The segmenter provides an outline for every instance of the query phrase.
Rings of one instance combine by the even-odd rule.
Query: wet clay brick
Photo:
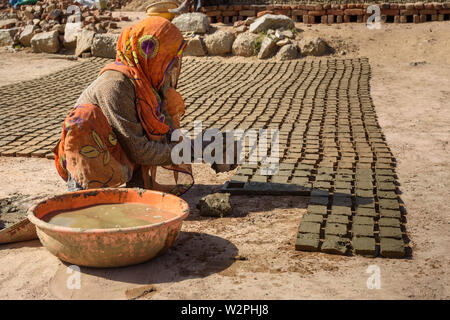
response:
[[[331,214],[334,215],[340,215],[351,216],[351,209],[350,207],[342,206],[335,206],[333,205],[331,210]]]
[[[378,216],[374,208],[370,208],[358,207],[356,209],[356,216],[374,217]]]
[[[376,254],[376,245],[375,240],[374,238],[366,237],[353,237],[352,241],[352,245],[356,254],[368,256],[375,256]]]
[[[323,221],[323,217],[322,215],[310,214],[308,213],[304,215],[303,216],[301,221],[307,222],[322,223]]]
[[[326,206],[328,203],[328,197],[322,197],[312,196],[310,199],[310,203],[313,204],[317,204]]]
[[[377,190],[377,197],[380,199],[398,199],[398,195],[393,191],[385,191]]]
[[[311,205],[308,205],[307,213],[312,214],[316,214],[323,215],[323,216],[327,215],[327,206],[318,205],[314,205],[310,204]]]
[[[344,224],[335,223],[329,222],[328,219],[325,228],[325,235],[332,235],[343,236],[347,235],[347,226],[348,225]]]
[[[327,223],[336,223],[345,224],[345,225],[349,223],[349,219],[348,216],[340,215],[329,215],[327,219]]]
[[[353,219],[353,226],[356,225],[374,225],[374,220],[372,217],[360,216],[354,216]]]
[[[358,237],[374,237],[374,225],[368,225],[354,224],[352,227],[353,236]]]
[[[319,234],[320,232],[321,224],[319,223],[308,222],[304,222],[302,221],[299,226],[298,232],[301,233],[312,233]]]
[[[380,218],[378,222],[379,227],[380,226],[389,227],[393,227],[400,228],[400,221],[399,219],[391,218]]]
[[[342,196],[334,195],[333,198],[333,205],[340,206],[344,206],[351,207],[352,203],[351,198],[347,196]]]
[[[404,244],[402,240],[385,238],[381,238],[380,241],[380,253],[383,257],[390,258],[403,258],[405,255],[405,249]]]
[[[399,202],[396,200],[385,199],[381,199],[380,198],[379,203],[380,208],[385,209],[395,210],[399,210]]]
[[[319,238],[319,234],[299,233],[296,240],[295,244],[295,248],[296,250],[307,251],[318,251],[320,242]]]
[[[326,236],[324,240],[321,247],[321,251],[326,253],[344,255],[347,253],[350,243],[349,239],[336,236]]]
[[[381,238],[387,238],[402,239],[402,232],[400,228],[380,226],[379,229],[379,233]]]
[[[375,208],[374,199],[373,197],[369,197],[365,198],[361,197],[356,197],[356,204],[358,207],[369,208]]]
[[[392,218],[401,219],[401,212],[398,210],[394,210],[384,209],[380,208],[380,216],[383,218]]]
[[[311,197],[328,197],[329,193],[327,190],[317,190],[315,189],[311,191]]]

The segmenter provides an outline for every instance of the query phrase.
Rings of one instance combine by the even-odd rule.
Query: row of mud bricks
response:
[[[366,22],[375,11],[367,12],[367,8],[372,5],[376,5],[380,8],[381,18],[381,22],[388,23],[417,23],[431,21],[443,21],[450,20],[450,2],[440,3],[427,3],[418,2],[414,3],[390,3],[372,4],[368,3],[362,4],[309,4],[287,5],[230,5],[208,6],[202,8],[202,10],[208,17],[211,23],[223,22],[227,24],[246,19],[249,17],[256,17],[264,11],[270,11],[275,14],[282,14],[290,17],[296,22],[301,22],[309,24],[320,23],[324,24],[358,22]]]

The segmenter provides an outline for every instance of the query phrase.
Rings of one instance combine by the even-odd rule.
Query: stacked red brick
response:
[[[216,22],[231,23],[251,17],[255,17],[264,11],[268,11],[275,14],[282,14],[290,17],[296,22],[301,22],[310,24],[317,23],[324,23],[326,24],[348,22],[366,22],[373,13],[367,13],[367,8],[373,4],[368,3],[364,4],[309,4],[287,5],[228,5],[208,6],[201,9],[209,18],[210,22],[214,23]],[[385,3],[377,4],[381,11],[381,18],[382,22],[408,23],[412,22],[416,23],[430,21],[439,21],[450,20],[450,2],[442,3],[427,3],[417,2],[415,3]]]

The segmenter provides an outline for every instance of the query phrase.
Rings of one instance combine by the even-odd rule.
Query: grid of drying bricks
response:
[[[299,227],[296,249],[342,254],[380,255],[387,257],[401,257],[406,255],[405,211],[399,196],[394,168],[395,162],[379,127],[369,93],[370,68],[367,59],[328,60],[277,62],[225,63],[187,59],[184,65],[179,87],[188,107],[182,121],[183,127],[193,131],[193,121],[200,120],[205,129],[214,127],[222,130],[277,128],[280,133],[280,170],[276,176],[264,176],[258,173],[258,165],[243,165],[223,190],[234,193],[311,195],[311,201]],[[96,58],[39,79],[0,87],[0,156],[25,156],[53,158],[52,150],[59,138],[63,120],[81,93],[109,60]]]
[[[282,14],[290,17],[296,22],[302,22],[308,24],[321,23],[325,24],[354,22],[365,23],[368,19],[375,11],[371,11],[367,14],[367,8],[372,5],[379,5],[381,17],[381,22],[388,23],[418,23],[430,21],[445,21],[450,20],[450,2],[434,3],[425,3],[421,2],[411,3],[377,3],[368,1],[367,3],[341,4],[307,4],[285,5],[229,5],[207,6],[202,9],[212,23],[222,22],[227,24],[257,16],[258,12],[267,11],[271,11],[276,14]]]
[[[52,151],[60,137],[63,121],[83,90],[97,77],[98,73],[108,60],[96,58],[91,60],[41,78],[10,85],[0,87],[0,156],[7,156],[40,157],[55,158]]]
[[[326,60],[267,63],[219,64],[211,62],[193,62],[184,70],[180,88],[185,94],[188,108],[183,121],[187,129],[193,130],[192,121],[202,120],[203,129],[214,127],[222,130],[237,129],[278,129],[280,166],[277,175],[268,176],[260,174],[261,164],[243,164],[229,182],[223,187],[223,191],[235,194],[284,194],[311,195],[310,203],[299,227],[296,245],[297,250],[319,251],[338,254],[358,254],[372,256],[403,257],[407,254],[405,226],[405,211],[399,197],[395,171],[395,161],[379,126],[369,92],[370,67],[367,59],[337,60]],[[195,70],[196,80],[188,82],[186,78]]]

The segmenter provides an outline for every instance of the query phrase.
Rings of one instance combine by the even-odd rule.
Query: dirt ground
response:
[[[450,181],[449,141],[450,133],[450,22],[435,22],[415,25],[383,25],[381,30],[368,30],[363,24],[298,26],[306,34],[318,34],[335,45],[342,41],[347,57],[368,56],[372,68],[371,93],[381,125],[397,162],[401,196],[407,209],[407,229],[413,256],[408,259],[365,258],[360,256],[344,257],[318,253],[296,252],[294,248],[296,230],[308,203],[308,197],[232,196],[234,211],[231,216],[217,219],[200,217],[195,207],[200,197],[219,189],[232,173],[215,175],[208,165],[195,165],[195,174],[197,185],[184,197],[190,204],[192,212],[185,222],[176,244],[165,255],[146,263],[131,267],[107,270],[82,268],[81,290],[70,290],[65,286],[68,278],[67,266],[43,248],[37,240],[0,246],[0,299],[52,299],[56,298],[117,299],[433,299],[449,299],[450,272],[449,267],[450,247]],[[52,161],[44,159],[0,158],[0,198],[18,193],[35,197],[64,192],[66,187],[55,171]],[[17,55],[1,53],[4,63],[0,67],[0,85],[39,75],[75,62],[65,62],[57,66],[50,60],[34,55]],[[368,289],[366,283],[370,274],[365,272],[370,265],[377,265],[381,272],[381,289]],[[24,64],[28,67],[26,77],[22,72]],[[225,58],[230,63],[241,59]]]

